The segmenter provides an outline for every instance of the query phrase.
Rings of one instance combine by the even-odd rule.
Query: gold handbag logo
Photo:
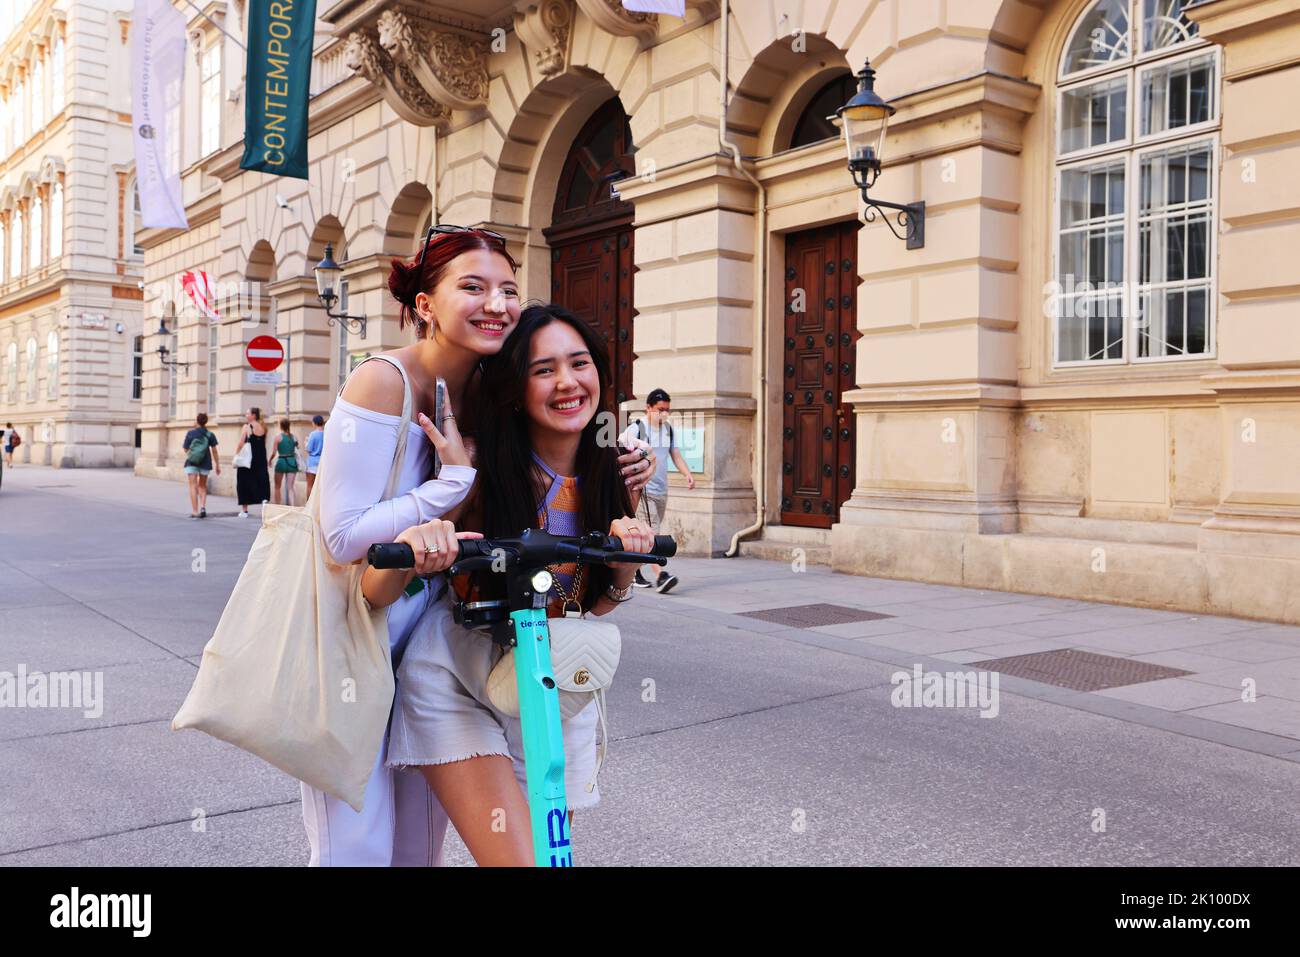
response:
[[[574,675],[574,682],[578,685],[584,685],[589,681],[591,676],[588,670],[584,668],[585,669],[579,669]]]

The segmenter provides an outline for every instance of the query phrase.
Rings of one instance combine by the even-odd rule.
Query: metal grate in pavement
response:
[[[810,604],[760,610],[741,614],[741,616],[801,628],[885,619],[893,616],[857,608],[828,604]]]
[[[966,667],[981,668],[1079,691],[1095,691],[1186,675],[1192,672],[1155,664],[1074,649],[1062,649],[973,662]]]

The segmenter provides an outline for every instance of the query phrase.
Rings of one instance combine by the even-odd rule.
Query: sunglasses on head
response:
[[[505,244],[507,239],[502,234],[489,230],[476,227],[468,227],[456,225],[444,224],[431,226],[427,232],[422,245],[421,253],[417,268],[417,275],[422,275],[424,259],[434,234],[447,234],[469,232],[477,232],[495,241]]]

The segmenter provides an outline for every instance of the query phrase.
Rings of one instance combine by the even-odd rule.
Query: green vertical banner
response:
[[[239,167],[289,177],[308,179],[308,107],[315,22],[316,0],[250,0],[247,36],[247,66],[245,150]]]

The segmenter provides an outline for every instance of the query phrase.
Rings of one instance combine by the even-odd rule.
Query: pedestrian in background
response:
[[[668,496],[667,465],[670,456],[679,471],[686,479],[688,489],[694,489],[695,481],[675,439],[673,427],[668,420],[671,399],[664,389],[655,389],[647,396],[645,417],[634,421],[635,436],[652,447],[656,458],[656,471],[645,488],[644,499],[648,513],[648,520],[655,534],[661,534]],[[663,595],[678,585],[678,578],[662,568],[655,583],[647,580],[639,568],[634,579],[634,585],[644,588],[654,587]]]
[[[239,518],[248,518],[248,505],[265,503],[271,497],[266,444],[267,431],[259,407],[251,407],[246,413],[246,421],[241,431],[241,437],[235,453],[237,498],[241,509]],[[249,454],[240,459],[241,454],[246,448]]]
[[[278,505],[281,501],[282,480],[285,487],[285,504],[293,505],[293,489],[298,471],[297,453],[298,441],[290,431],[290,419],[284,418],[280,420],[281,432],[267,465],[274,465],[275,476],[274,491],[272,501]]]
[[[13,454],[15,450],[21,442],[21,438],[11,422],[7,422],[5,428],[3,449],[6,467],[13,467]]]
[[[187,432],[183,444],[186,455],[184,471],[187,477],[193,519],[206,518],[207,478],[215,467],[216,474],[220,476],[220,469],[217,436],[206,429],[208,418],[207,413],[199,413],[196,418],[196,427]]]
[[[325,434],[324,429],[325,420],[322,415],[318,414],[311,419],[316,428],[306,438],[306,448],[307,454],[306,469],[307,497],[311,494],[323,451]]]

